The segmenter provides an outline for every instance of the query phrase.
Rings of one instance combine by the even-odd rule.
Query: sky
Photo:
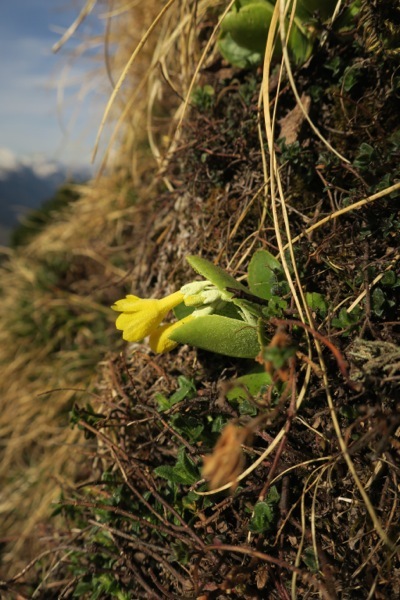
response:
[[[94,51],[85,53],[82,57],[72,58],[86,36],[102,33],[103,23],[97,14],[91,15],[80,27],[74,39],[69,41],[56,55],[52,51],[52,47],[76,18],[86,0],[0,0],[0,147],[19,158],[39,155],[49,160],[56,160],[69,165],[88,165],[97,130],[106,101],[106,95],[101,93],[94,77],[88,77],[98,66],[93,59]]]

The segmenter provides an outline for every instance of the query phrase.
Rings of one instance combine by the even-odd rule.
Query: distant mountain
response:
[[[38,157],[18,159],[13,153],[6,149],[0,147],[0,246],[8,243],[10,231],[18,222],[21,217],[29,211],[40,207],[43,202],[52,198],[58,188],[67,181],[81,182],[89,178],[91,174],[89,167],[77,168],[69,167],[58,162]]]

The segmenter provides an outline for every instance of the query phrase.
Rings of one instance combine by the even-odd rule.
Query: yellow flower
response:
[[[178,343],[172,340],[168,337],[173,331],[194,318],[192,315],[188,315],[188,316],[174,323],[170,324],[166,324],[159,326],[156,330],[152,332],[149,339],[149,343],[152,350],[156,353],[163,353],[168,352],[174,349],[178,344]]]
[[[123,339],[130,342],[137,342],[154,332],[163,320],[169,311],[178,305],[183,301],[184,295],[179,291],[159,300],[155,299],[142,299],[133,295],[128,295],[123,299],[117,301],[111,308],[116,311],[121,312],[116,321],[116,328],[123,331]]]

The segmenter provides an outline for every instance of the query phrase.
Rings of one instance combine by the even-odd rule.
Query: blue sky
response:
[[[1,0],[0,8],[0,147],[10,149],[17,157],[39,155],[71,164],[88,164],[97,129],[107,97],[98,91],[101,87],[93,77],[87,75],[98,67],[88,52],[73,60],[73,54],[86,35],[102,32],[103,24],[97,15],[93,14],[79,28],[74,40],[70,40],[58,54],[52,53],[52,47],[60,38],[63,32],[76,18],[86,0]]]

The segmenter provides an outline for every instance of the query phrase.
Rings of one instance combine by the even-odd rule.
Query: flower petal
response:
[[[133,295],[127,295],[126,298],[119,300],[112,306],[112,309],[121,313],[116,320],[116,328],[123,331],[123,338],[127,341],[134,342],[139,341],[153,332],[160,324],[170,310],[182,302],[184,295],[180,292],[176,292],[160,300],[154,299],[142,299]]]
[[[133,295],[127,295],[126,298],[116,301],[111,307],[113,310],[122,312],[127,311],[135,311],[140,307],[140,303],[141,299]]]
[[[122,313],[117,317],[116,322],[116,328],[119,330],[123,330],[129,326],[130,325],[132,321],[137,319],[137,315],[133,313]]]
[[[192,315],[188,315],[188,316],[177,322],[170,324],[166,324],[159,326],[156,330],[151,333],[149,340],[149,344],[151,349],[156,353],[163,353],[168,352],[175,348],[179,344],[169,338],[170,333],[181,326],[194,318]]]
[[[163,353],[168,352],[174,349],[179,343],[173,341],[168,338],[168,334],[173,327],[174,326],[170,324],[166,324],[160,326],[150,335],[149,342],[150,347],[154,353]]]
[[[161,323],[163,316],[157,313],[149,314],[142,312],[132,315],[128,315],[132,318],[126,321],[126,325],[123,331],[123,339],[132,342],[136,342],[141,340],[152,333],[159,325]]]
[[[169,295],[162,299],[158,300],[160,306],[160,310],[165,311],[165,315],[172,309],[182,302],[185,296],[179,291],[176,292]]]

